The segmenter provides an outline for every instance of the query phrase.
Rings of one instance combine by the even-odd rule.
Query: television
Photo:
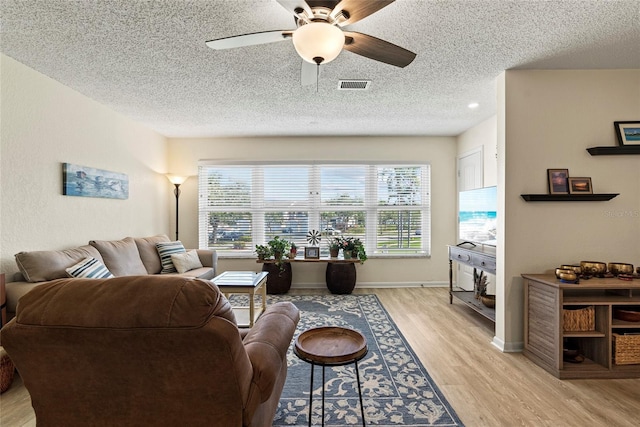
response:
[[[459,192],[458,203],[458,236],[460,241],[483,245],[496,246],[496,231],[497,225],[496,221],[497,205],[497,187],[493,186]]]

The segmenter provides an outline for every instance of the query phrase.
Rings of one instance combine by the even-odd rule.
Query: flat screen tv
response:
[[[461,242],[467,242],[492,246],[496,246],[496,229],[497,225],[496,221],[497,205],[497,187],[493,186],[459,192],[458,205],[459,238]]]

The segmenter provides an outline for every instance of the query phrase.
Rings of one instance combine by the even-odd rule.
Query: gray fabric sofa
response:
[[[20,273],[16,273],[13,281],[6,283],[7,321],[15,316],[16,308],[19,298],[38,286],[56,279],[69,277],[66,269],[89,257],[93,257],[103,263],[114,276],[139,276],[153,274],[161,274],[163,266],[155,243],[162,243],[171,241],[165,234],[156,236],[135,238],[129,237],[120,240],[104,241],[91,240],[88,245],[64,250],[20,252],[15,257]],[[162,273],[185,277],[207,279],[215,278],[217,265],[217,255],[215,251],[198,249],[196,251],[202,267],[193,269],[182,273]]]

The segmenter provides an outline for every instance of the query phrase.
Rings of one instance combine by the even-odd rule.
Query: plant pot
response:
[[[263,264],[262,271],[269,272],[266,285],[268,294],[284,294],[288,292],[291,287],[292,281],[292,275],[291,264],[287,262],[281,266],[275,263],[267,263]]]
[[[351,251],[347,251],[343,250],[343,256],[345,260],[350,259],[351,259],[352,254]]]
[[[331,249],[330,247],[330,257],[334,258],[338,257],[339,253],[339,249]]]
[[[326,271],[326,281],[327,287],[332,294],[351,294],[355,287],[356,283],[356,269],[354,263],[328,263]]]

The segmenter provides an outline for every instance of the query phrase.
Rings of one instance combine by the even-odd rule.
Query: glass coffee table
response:
[[[252,271],[226,271],[215,277],[212,281],[227,298],[232,294],[245,294],[249,296],[248,306],[232,306],[236,319],[238,327],[252,327],[259,317],[266,309],[266,284],[268,273],[264,272],[256,273]],[[261,296],[261,306],[256,309],[255,304],[255,295]]]

